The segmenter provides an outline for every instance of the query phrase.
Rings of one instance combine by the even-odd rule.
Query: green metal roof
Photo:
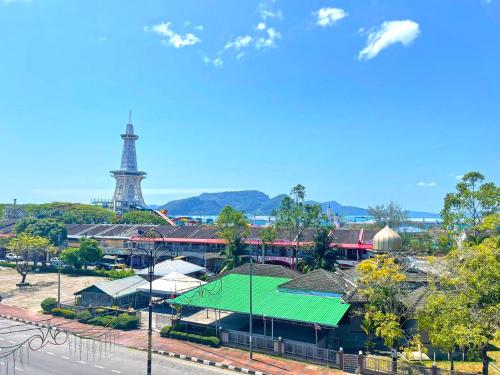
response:
[[[339,298],[293,293],[278,290],[278,286],[289,281],[291,279],[262,276],[253,276],[253,314],[266,317],[313,324],[333,326],[337,326],[339,322],[350,306]],[[203,286],[192,290],[170,301],[180,305],[187,305],[202,308],[208,308],[240,313],[249,313],[249,275],[230,274]]]

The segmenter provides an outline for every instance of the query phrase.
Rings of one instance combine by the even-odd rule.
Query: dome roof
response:
[[[398,233],[386,225],[383,229],[376,233],[373,239],[373,250],[382,251],[391,251],[400,250],[402,245],[402,240]]]

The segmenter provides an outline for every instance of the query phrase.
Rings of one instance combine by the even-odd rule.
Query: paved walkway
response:
[[[153,348],[160,351],[171,352],[204,360],[221,363],[225,365],[239,367],[274,375],[295,374],[311,375],[316,374],[340,374],[340,371],[271,356],[255,353],[253,362],[248,359],[248,352],[227,347],[213,348],[201,345],[160,337],[156,332],[153,341]],[[8,315],[33,322],[48,323],[52,326],[57,326],[73,333],[83,333],[91,336],[93,332],[102,331],[103,327],[95,327],[70,320],[39,314],[31,311],[0,303],[0,314]],[[147,336],[145,331],[139,330],[125,332],[114,330],[117,334],[114,339],[116,344],[133,348],[147,348]]]

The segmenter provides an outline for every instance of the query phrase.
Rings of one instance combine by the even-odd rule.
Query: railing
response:
[[[225,330],[228,334],[228,344],[232,344],[238,346],[249,347],[249,341],[250,343],[249,334],[237,331],[229,330]],[[266,336],[252,334],[253,344],[254,349],[261,349],[265,351],[274,351],[274,340]]]
[[[286,356],[303,359],[304,360],[311,360],[316,362],[318,361],[330,365],[337,365],[337,351],[331,350],[324,348],[320,348],[314,345],[289,341],[284,341],[284,355]]]
[[[415,365],[406,362],[398,361],[395,363],[389,358],[363,357],[363,366],[362,373],[371,374],[386,374],[409,375],[473,375],[465,372],[453,371],[446,369],[442,369],[435,367],[427,367]]]

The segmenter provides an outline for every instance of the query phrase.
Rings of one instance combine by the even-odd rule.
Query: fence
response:
[[[250,343],[249,335],[246,333],[230,330],[225,330],[228,334],[228,339],[227,344],[245,347],[249,347],[249,341]],[[266,336],[258,335],[252,335],[253,342],[253,348],[258,349],[265,351],[274,351],[274,340]]]
[[[362,362],[362,369],[358,372],[369,375],[374,374],[376,375],[381,374],[414,375],[472,375],[474,374],[456,371],[452,371],[435,367],[427,367],[414,365],[401,361],[393,362],[392,359],[371,357],[362,356],[361,364]]]
[[[333,366],[337,366],[337,351],[331,350],[324,348],[320,348],[314,345],[284,340],[284,350],[283,354],[288,357],[296,358],[301,359],[308,361],[318,362],[329,365]]]

